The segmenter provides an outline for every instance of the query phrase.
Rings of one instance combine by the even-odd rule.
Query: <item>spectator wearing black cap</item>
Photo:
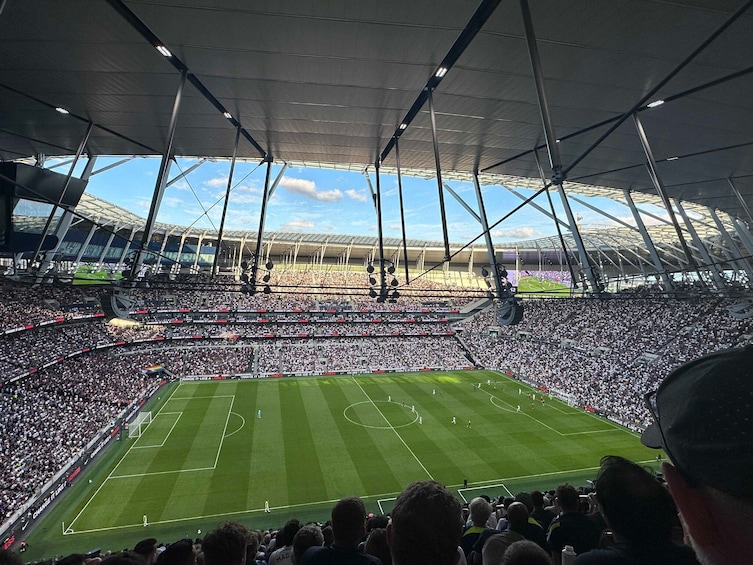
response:
[[[644,565],[661,565],[667,563],[675,565],[698,565],[692,548],[672,542],[673,529],[679,525],[675,503],[666,488],[651,474],[637,464],[617,456],[607,456],[602,459],[596,485],[596,491],[601,513],[614,534],[616,543],[604,549],[596,549],[579,555],[575,561],[575,565],[626,565],[637,563]]]
[[[753,563],[753,386],[753,346],[719,351],[684,364],[669,374],[656,391],[646,394],[646,401],[655,422],[642,435],[642,442],[649,447],[663,448],[671,462],[662,464],[663,473],[683,519],[692,544],[700,561],[705,564]]]

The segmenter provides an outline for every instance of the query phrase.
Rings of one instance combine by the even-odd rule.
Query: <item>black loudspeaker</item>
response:
[[[134,305],[135,301],[126,290],[117,288],[110,291],[106,291],[100,295],[100,303],[105,316],[108,321],[116,318],[127,319],[129,316],[130,308]]]
[[[523,305],[514,299],[511,299],[499,304],[497,308],[497,321],[500,326],[506,326],[515,325],[522,321],[524,309]]]

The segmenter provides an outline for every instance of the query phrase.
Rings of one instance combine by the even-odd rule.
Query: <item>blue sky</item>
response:
[[[268,205],[265,231],[292,231],[310,233],[373,235],[377,233],[376,216],[366,179],[362,173],[347,171],[289,167]],[[158,217],[159,222],[212,229],[219,227],[230,166],[229,160],[205,163],[166,189]],[[92,176],[87,188],[88,192],[146,218],[159,167],[159,158],[136,158],[126,163]],[[407,237],[441,241],[442,236],[436,179],[427,180],[402,175]],[[235,167],[225,229],[257,229],[267,164],[238,162]],[[527,207],[503,222],[492,231],[495,242],[508,242],[555,235],[556,229],[552,221],[531,207]],[[480,234],[480,224],[445,191],[448,231],[451,243],[464,243]],[[401,237],[397,177],[383,174],[381,178],[384,237]],[[485,186],[483,190],[489,223],[493,223],[522,202],[501,186]],[[623,205],[605,198],[589,198],[589,203],[632,224],[629,210]],[[574,213],[580,214],[582,227],[611,225],[610,220],[580,204],[571,202]],[[475,211],[477,207],[472,184],[455,181],[446,181]],[[196,159],[179,159],[171,166],[169,178],[173,179],[196,163]],[[119,160],[114,158],[98,158],[95,171]],[[552,193],[558,215],[565,219],[559,196]],[[273,181],[282,168],[282,164],[273,164],[271,176]],[[548,209],[546,195],[540,195],[535,202]],[[371,168],[371,183],[376,190],[376,179]],[[533,191],[520,189],[520,193],[529,197]],[[644,207],[664,216],[655,207]],[[58,172],[67,172],[67,167],[58,167]]]

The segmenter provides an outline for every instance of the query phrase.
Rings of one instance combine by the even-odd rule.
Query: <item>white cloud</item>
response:
[[[348,197],[354,200],[361,202],[367,202],[367,196],[364,191],[358,191],[354,189],[349,189],[344,192]]]
[[[316,200],[326,202],[338,202],[342,200],[344,194],[339,189],[335,189],[324,191],[318,191],[315,182],[305,179],[290,177],[285,176],[279,184],[289,192],[310,198]]]
[[[217,177],[209,179],[204,182],[205,185],[213,187],[227,187],[228,177],[226,176],[224,177]]]
[[[311,229],[315,227],[315,223],[305,220],[292,220],[285,223],[280,226],[280,229],[285,230],[292,230]]]
[[[496,230],[492,231],[492,236],[500,238],[523,239],[533,238],[541,235],[541,232],[537,229],[529,227],[523,227],[519,228],[515,228]]]
[[[176,208],[184,205],[184,201],[182,198],[176,197],[170,197],[166,196],[162,198],[162,205],[173,208]]]

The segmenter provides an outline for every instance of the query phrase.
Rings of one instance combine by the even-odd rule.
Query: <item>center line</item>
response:
[[[403,439],[387,418],[377,406],[373,400],[365,391],[358,381],[353,377],[351,377],[358,386],[369,401],[379,413],[385,421],[389,427],[403,444],[413,457],[427,474],[432,481],[434,478],[428,470],[418,458],[412,450]]]

